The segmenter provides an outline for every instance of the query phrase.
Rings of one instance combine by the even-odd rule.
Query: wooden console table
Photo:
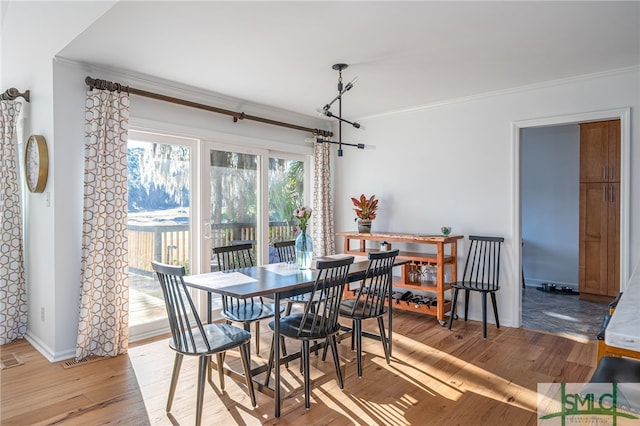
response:
[[[356,255],[361,255],[371,252],[379,251],[380,243],[375,247],[366,247],[366,241],[394,243],[411,243],[436,245],[436,253],[400,251],[398,258],[410,261],[401,266],[401,275],[398,279],[394,278],[393,288],[400,288],[412,291],[435,293],[437,302],[435,307],[403,301],[394,305],[394,308],[435,316],[441,325],[446,325],[445,314],[451,310],[451,301],[444,298],[444,291],[451,289],[450,284],[457,281],[457,241],[465,237],[461,235],[423,235],[403,233],[373,233],[339,232],[335,234],[344,238],[344,253]],[[415,268],[417,264],[426,264],[437,265],[436,282],[423,282],[419,280],[411,280],[409,274],[410,268]],[[450,269],[449,282],[445,282],[445,268],[448,264]],[[358,240],[357,247],[352,247],[351,240]],[[391,250],[391,245],[386,248]],[[448,246],[448,254],[445,252]]]

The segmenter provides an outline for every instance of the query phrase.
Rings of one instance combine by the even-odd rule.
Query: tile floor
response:
[[[573,338],[593,340],[600,329],[603,317],[608,311],[608,304],[580,300],[579,296],[540,291],[536,287],[528,286],[523,290],[522,306],[523,310],[522,319],[522,327],[532,329],[545,331]]]

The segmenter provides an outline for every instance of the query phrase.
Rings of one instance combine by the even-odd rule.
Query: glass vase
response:
[[[312,239],[310,235],[306,233],[306,229],[302,229],[296,238],[295,243],[296,256],[297,264],[299,269],[309,269],[311,268],[313,253],[313,246]]]

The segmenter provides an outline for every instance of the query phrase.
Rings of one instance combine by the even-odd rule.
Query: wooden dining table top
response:
[[[267,296],[278,293],[287,297],[305,292],[304,290],[313,285],[319,272],[315,269],[300,270],[296,263],[276,263],[267,265],[241,268],[222,272],[218,271],[192,275],[184,277],[184,281],[188,286],[202,290],[227,296],[242,298]],[[349,270],[349,281],[356,281],[363,278],[368,265],[368,258],[364,256],[355,256],[343,254],[314,258],[313,265],[320,261],[326,261],[342,259],[346,257],[354,257],[354,261]],[[402,264],[403,260],[397,263]]]

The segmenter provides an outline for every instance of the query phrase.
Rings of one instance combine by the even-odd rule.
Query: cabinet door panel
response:
[[[608,122],[597,122],[593,123],[580,124],[580,182],[601,182],[606,181],[608,170],[607,158],[608,154],[609,129]]]
[[[620,183],[612,183],[607,185],[609,188],[609,200],[607,204],[608,239],[607,240],[608,263],[607,272],[608,279],[607,290],[607,295],[611,296],[615,296],[619,293],[620,273],[620,241],[619,237],[620,231]]]
[[[607,275],[608,259],[608,245],[607,241],[608,231],[608,185],[603,183],[580,183],[580,235],[581,235],[579,252],[579,282],[580,292],[595,294],[608,294],[608,279]]]
[[[608,132],[608,154],[607,156],[608,160],[607,180],[611,182],[619,182],[620,180],[621,145],[620,134],[620,120],[609,121]]]

